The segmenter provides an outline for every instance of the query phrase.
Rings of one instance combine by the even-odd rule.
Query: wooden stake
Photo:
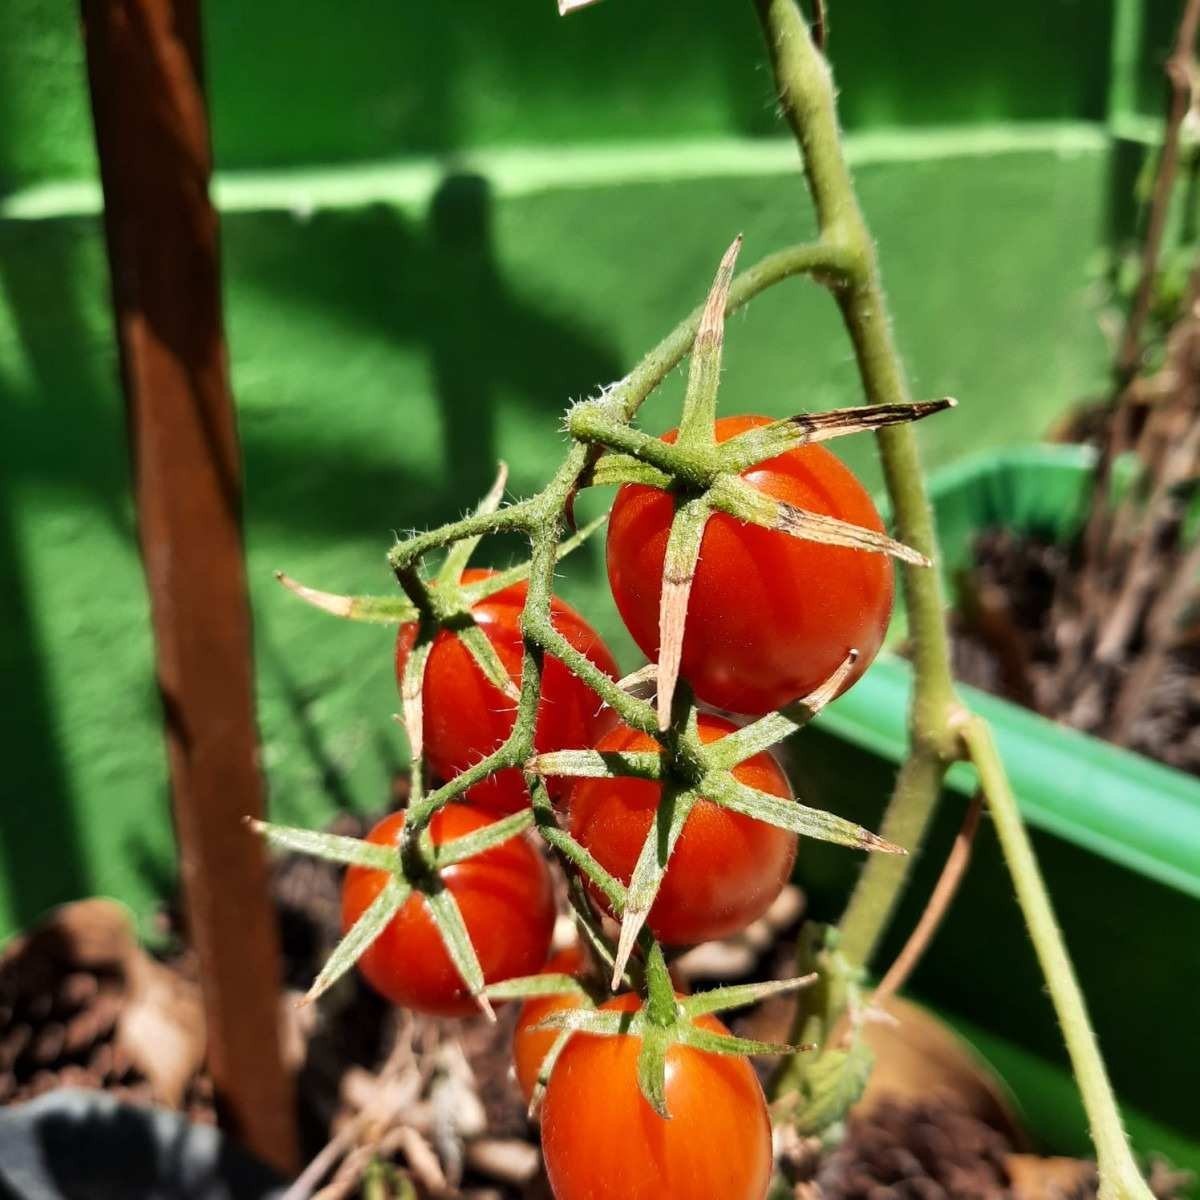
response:
[[[90,90],[105,202],[105,227],[128,420],[141,547],[149,586],[189,937],[198,954],[205,1006],[208,1058],[223,1125],[265,1160],[286,1172],[297,1160],[293,1088],[282,1062],[278,1024],[280,968],[263,848],[240,818],[264,813],[264,789],[257,762],[250,618],[242,559],[240,462],[233,404],[228,384],[220,305],[217,216],[209,199],[210,145],[202,78],[199,0],[82,0]]]

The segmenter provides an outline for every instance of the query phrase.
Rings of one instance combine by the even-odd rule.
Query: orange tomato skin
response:
[[[436,635],[426,666],[422,696],[425,755],[435,775],[448,781],[499,747],[511,731],[515,718],[515,703],[489,682],[459,639],[444,629]],[[543,670],[542,689],[534,740],[538,752],[587,746],[611,724],[611,716],[594,693],[554,657],[547,656]],[[471,611],[515,684],[520,682],[522,655],[520,617],[527,590],[526,583],[517,583],[476,604]],[[551,603],[552,624],[572,646],[613,679],[618,676],[615,661],[598,635],[571,606],[556,598]],[[466,800],[501,816],[518,811],[530,802],[520,769],[506,769],[467,790]],[[395,658],[396,682],[400,682],[417,633],[415,624],[406,624],[398,632]],[[471,583],[495,573],[489,570],[471,568],[463,573],[462,583]],[[549,784],[552,796],[562,787],[553,779]]]
[[[703,702],[738,713],[760,715],[786,705],[826,681],[854,647],[860,655],[843,691],[865,672],[882,644],[892,609],[894,585],[891,562],[882,554],[807,541],[716,513],[707,522],[690,596],[680,672]],[[607,561],[611,591],[622,618],[641,650],[652,660],[658,658],[658,616],[662,574],[674,503],[669,493],[639,485],[620,487],[608,522]],[[760,463],[743,473],[742,478],[770,497],[879,532],[884,528],[871,498],[849,469],[821,445],[808,445]],[[714,429],[718,443],[770,422],[768,417],[745,415],[719,418]],[[675,430],[663,438],[675,441]]]
[[[584,1001],[578,994],[566,993],[558,995],[530,998],[524,1002],[518,1016],[513,1039],[513,1055],[516,1078],[526,1104],[530,1103],[543,1061],[553,1046],[557,1033],[551,1030],[534,1030],[533,1027],[556,1012],[578,1008]],[[560,973],[575,976],[583,965],[583,954],[579,945],[572,945],[552,956],[544,968],[544,973]]]
[[[790,877],[798,842],[795,835],[700,799],[686,820],[647,922],[657,938],[670,945],[689,945],[735,934],[765,912]],[[662,791],[657,782],[627,778],[576,780],[568,796],[569,829],[574,837],[612,874],[627,884],[652,823]],[[788,800],[793,796],[785,775],[769,753],[763,752],[735,768],[734,777],[751,787]],[[650,736],[619,725],[596,743],[600,750],[648,750],[658,745]],[[699,734],[708,743],[737,729],[731,722],[703,712],[699,718]]]
[[[640,1039],[631,1035],[601,1037],[576,1033],[566,1045],[551,1076],[542,1109],[542,1145],[547,1174],[557,1200],[764,1200],[772,1171],[771,1129],[763,1091],[748,1061],[741,1057],[711,1054],[676,1044],[667,1051],[666,1100],[671,1119],[661,1119],[641,1096],[636,1077]],[[633,1011],[641,1004],[636,997],[624,994],[603,1005],[602,1010]],[[699,1026],[714,1032],[728,1032],[714,1017],[703,1017]]]
[[[548,954],[555,918],[553,884],[546,864],[528,839],[520,835],[441,872],[442,883],[455,897],[488,983],[540,971]],[[423,896],[415,891],[357,962],[358,969],[371,986],[391,1003],[430,1015],[445,1017],[470,1016],[479,1010],[449,957]],[[386,885],[388,873],[352,865],[346,872],[342,893],[342,925],[347,932]],[[435,845],[464,835],[495,821],[495,815],[454,803],[435,814],[429,829]],[[395,844],[405,821],[403,812],[386,816],[369,834],[367,840],[380,845]]]

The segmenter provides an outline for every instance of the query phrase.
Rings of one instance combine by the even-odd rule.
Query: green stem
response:
[[[953,685],[941,582],[938,573],[905,565],[903,575],[912,642],[915,683],[910,722],[912,748],[900,774],[880,833],[914,852],[920,846],[936,806],[946,768],[961,752],[960,733],[975,760],[1023,912],[1060,1020],[1096,1144],[1103,1200],[1150,1197],[1134,1162],[1074,973],[1057,927],[1020,813],[987,725],[976,717],[965,721]],[[875,404],[907,403],[909,394],[892,337],[872,241],[859,208],[841,147],[830,72],[793,0],[753,0],[764,31],[783,109],[800,145],[824,243],[838,245],[850,266],[848,282],[836,292],[868,398]],[[881,429],[877,435],[899,540],[930,558],[937,556],[935,530],[912,428],[902,425]],[[908,875],[911,859],[874,855],[860,877],[841,925],[840,952],[851,967],[867,963],[887,926]],[[834,1001],[823,1012],[826,1036],[844,1005]]]
[[[849,268],[845,283],[835,290],[855,350],[862,384],[869,400],[876,404],[905,404],[911,400],[892,337],[872,241],[861,212],[842,151],[830,71],[793,0],[754,0],[764,31],[783,110],[799,144],[824,243],[837,246]],[[882,835],[911,851],[907,857],[869,859],[852,896],[846,915],[850,936],[842,945],[849,960],[866,963],[884,932],[934,811],[944,772],[957,753],[951,719],[958,707],[953,688],[941,582],[937,571],[907,564],[901,569],[914,645],[915,686],[911,722],[914,763],[902,771],[883,826]],[[932,559],[937,541],[912,428],[902,425],[883,428],[877,435],[899,540]]]
[[[1021,814],[987,723],[974,717],[965,724],[962,736],[979,776],[979,780],[1062,1031],[1090,1125],[1097,1156],[1101,1200],[1150,1199],[1152,1192],[1142,1179],[1126,1138],[1117,1104],[1090,1022],[1086,1005],[1060,932]]]
[[[836,286],[847,275],[848,261],[840,247],[822,242],[797,245],[772,254],[737,276],[731,284],[725,315],[729,316],[762,292],[784,279],[809,273],[820,282]],[[626,419],[632,419],[642,403],[661,382],[682,360],[692,347],[703,313],[702,304],[645,356],[635,369],[611,390],[610,397],[618,403]]]

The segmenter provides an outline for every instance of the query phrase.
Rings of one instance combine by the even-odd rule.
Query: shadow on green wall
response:
[[[27,378],[0,372],[0,412],[4,415],[0,446],[0,676],[6,681],[4,805],[0,841],[0,882],[7,891],[10,910],[23,925],[39,915],[49,898],[73,895],[86,888],[88,876],[55,718],[62,708],[51,700],[45,670],[50,660],[42,643],[49,623],[34,615],[40,597],[28,578],[16,508],[27,489],[84,489],[94,511],[128,535],[121,502],[127,481],[90,440],[94,425],[110,426],[94,356],[78,353],[91,339],[69,283],[76,275],[76,240],[62,237],[41,237],[37,228],[24,230],[23,245],[6,247],[0,255],[0,293],[9,307]]]
[[[322,397],[317,408],[291,402],[260,427],[252,403],[243,422],[249,517],[254,521],[358,538],[380,525],[381,495],[396,498],[387,507],[417,528],[455,516],[490,485],[500,456],[500,415],[511,401],[556,419],[570,398],[592,393],[599,383],[618,379],[622,369],[618,353],[576,319],[519,293],[505,278],[495,247],[492,194],[487,180],[474,174],[449,174],[437,189],[422,227],[393,207],[381,204],[358,210],[321,212],[303,224],[287,214],[267,214],[229,224],[225,237],[232,288],[271,293],[273,307],[301,306],[348,334],[347,347],[380,346],[399,355],[423,355],[436,404],[432,415],[422,396],[399,396],[377,438],[358,436],[354,396]],[[339,422],[354,449],[351,463],[319,440],[321,428],[336,438]],[[428,440],[441,461],[421,461],[417,448]],[[401,457],[391,452],[397,431],[401,436]],[[369,420],[378,422],[378,407],[373,405]],[[233,324],[234,348],[242,332]]]

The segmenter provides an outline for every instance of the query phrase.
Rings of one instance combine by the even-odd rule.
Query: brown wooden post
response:
[[[89,80],[105,202],[105,226],[130,437],[141,546],[150,593],[188,928],[199,958],[207,1023],[208,1059],[225,1127],[266,1160],[287,1171],[297,1156],[293,1087],[281,1060],[279,1029],[279,961],[263,849],[241,824],[245,815],[262,815],[265,794],[257,760],[250,619],[242,555],[240,459],[222,330],[217,216],[208,196],[211,156],[203,86],[199,0],[82,0]]]

